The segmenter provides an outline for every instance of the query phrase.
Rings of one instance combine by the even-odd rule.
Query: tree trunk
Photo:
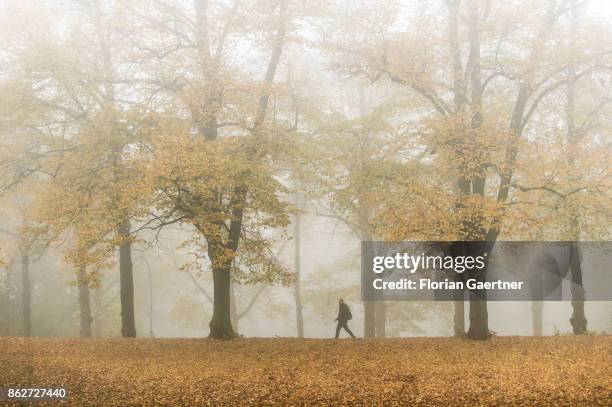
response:
[[[4,287],[3,294],[0,306],[0,316],[1,320],[0,333],[1,336],[7,336],[11,334],[12,318],[11,312],[12,308],[11,300],[10,283],[10,265],[5,265],[5,283]]]
[[[153,338],[155,337],[153,323],[153,283],[151,269],[147,259],[145,257],[145,262],[147,270],[149,286],[149,337]]]
[[[302,305],[300,288],[301,266],[301,218],[298,212],[294,217],[293,240],[294,238],[294,270],[295,274],[294,287],[294,293],[296,313],[296,322],[298,338],[304,338],[304,326],[302,310]],[[296,206],[299,211],[300,202],[297,190],[294,197]]]
[[[376,301],[374,306],[375,310],[375,331],[376,337],[381,338],[386,337],[386,305],[384,301]]]
[[[22,310],[24,329],[24,336],[29,337],[32,335],[31,307],[31,291],[30,272],[29,268],[30,264],[29,254],[23,254],[22,257]]]
[[[234,204],[228,232],[228,245],[223,242],[221,227],[214,233],[207,235],[208,252],[212,267],[214,292],[213,299],[213,316],[209,324],[210,330],[209,337],[218,339],[233,338],[236,334],[232,327],[231,316],[230,284],[231,278],[231,262],[224,259],[228,250],[236,254],[238,249],[242,227],[243,213],[247,197],[248,186],[239,184],[235,189]],[[252,129],[252,134],[257,134],[260,127],[264,121],[269,100],[270,93],[285,41],[288,16],[288,0],[281,0],[279,6],[278,24],[274,39],[271,57],[267,66],[263,89],[259,98],[259,104]],[[200,55],[200,61],[205,70],[204,77],[213,79],[214,88],[218,88],[216,77],[208,72],[211,66],[216,66],[210,64],[210,48],[207,19],[208,7],[208,1],[197,0],[194,4],[195,8],[198,33],[197,38],[197,44]],[[216,108],[212,106],[212,111],[201,118],[201,123],[216,123]],[[214,141],[218,135],[216,131],[211,134],[203,134],[208,141]],[[211,106],[206,106],[209,111]]]
[[[375,303],[372,301],[364,301],[364,337],[369,338],[375,337],[376,328],[375,325]]]
[[[486,295],[484,299],[479,297],[484,294],[478,294],[470,292],[470,308],[469,312],[470,326],[467,334],[467,338],[477,340],[484,340],[489,338],[490,334],[488,326],[488,316]]]
[[[373,234],[371,229],[369,209],[364,203],[360,191],[357,211],[361,242],[373,240]],[[364,337],[371,338],[376,336],[376,306],[374,301],[364,301]],[[361,115],[365,116],[366,112],[364,91],[360,87],[360,105]]]
[[[571,287],[572,307],[573,311],[570,320],[574,334],[583,334],[587,332],[587,321],[584,310],[585,291],[582,282],[582,272],[580,254],[579,248],[576,242],[580,240],[580,225],[579,212],[573,207],[570,217],[570,231],[572,243],[570,248],[571,252],[570,266],[572,283]],[[574,147],[580,143],[581,134],[576,130],[575,103],[576,91],[575,81],[571,80],[567,86],[567,104],[566,109],[567,131],[567,141],[570,147],[568,151],[576,151]],[[570,4],[572,8],[570,26],[570,43],[573,50],[577,49],[576,42],[576,33],[578,26],[578,12],[576,8],[575,0],[571,0]],[[575,161],[573,155],[568,155],[567,159],[569,167],[569,183],[574,185],[580,181],[580,177],[576,174]],[[569,66],[569,73],[572,77],[576,75],[576,68],[573,59]]]
[[[237,311],[237,305],[235,289],[235,283],[230,280],[230,320],[235,333],[239,333],[239,319]]]
[[[487,299],[486,290],[475,289],[469,290],[469,306],[470,304],[469,314],[470,326],[466,337],[475,340],[483,340],[487,339],[491,336],[488,325],[488,320]],[[481,253],[490,252],[493,247],[493,242],[477,241],[475,242],[463,242],[465,253],[470,256],[475,257]],[[475,279],[478,282],[485,282],[488,268],[488,260],[484,268],[480,269],[472,268],[469,272],[469,278]]]
[[[459,17],[459,8],[460,2],[457,1],[447,2],[449,15],[448,34],[450,54],[452,59],[453,85],[453,91],[455,111],[459,112],[463,111],[467,101],[466,92],[467,90],[463,72],[461,53],[461,48],[459,44],[459,31],[458,27]],[[454,303],[453,328],[455,336],[465,336],[465,302],[457,299]],[[464,178],[460,178],[458,182],[458,186],[462,195],[469,193],[469,186]]]
[[[542,336],[543,332],[543,309],[544,303],[541,301],[532,301],[531,305],[532,319],[532,336]]]
[[[454,313],[453,324],[454,336],[461,337],[465,336],[465,304],[464,300],[455,300],[454,303]]]
[[[452,1],[446,2],[448,9],[449,17],[448,32],[449,46],[452,62],[454,104],[456,113],[464,112],[468,102],[472,118],[470,126],[472,130],[480,129],[483,121],[482,106],[481,50],[480,29],[480,14],[478,4],[472,0],[467,0],[468,16],[469,56],[464,70],[461,56],[460,33],[458,26],[460,18],[460,1]],[[487,307],[485,298],[477,298],[480,294],[469,293],[469,304],[470,326],[467,337],[478,339],[488,337]],[[467,168],[459,168],[460,176],[456,183],[461,197],[457,207],[462,208],[464,199],[472,195],[484,196],[486,183],[484,176],[465,176],[469,172]],[[455,336],[465,336],[465,304],[462,298],[456,298],[454,302],[453,327]],[[465,219],[462,240],[482,240],[487,233],[479,227],[474,227],[473,223]],[[465,80],[468,76],[471,95],[471,101],[467,97],[467,84]],[[460,154],[466,154],[461,152],[462,146],[458,146]],[[467,133],[464,137],[472,137]]]
[[[376,319],[377,319],[375,302],[366,300],[364,303],[364,338],[372,338],[376,336]],[[367,233],[363,233],[363,225],[362,228],[362,241],[371,241],[371,237]]]
[[[102,312],[103,314],[102,306],[103,308],[102,301],[102,287],[100,286],[95,288],[93,292],[94,305],[95,313],[94,311],[95,318],[93,318],[93,322],[94,334],[95,337],[103,337],[103,333]]]
[[[480,24],[480,13],[479,6],[476,0],[468,0],[470,55],[471,66],[470,71],[470,79],[472,120],[471,129],[479,129],[483,124],[482,105],[481,53]],[[470,293],[470,327],[467,336],[468,338],[480,340],[490,338],[490,333],[488,327],[488,316],[486,296],[486,291]],[[471,181],[472,189],[472,193],[477,195],[484,196],[486,180],[483,176],[476,176]],[[480,281],[486,281],[486,268],[478,273],[478,277]],[[486,232],[478,227],[477,234],[482,240],[486,236]],[[484,174],[484,168],[480,170]]]
[[[125,238],[130,235],[130,224],[126,218],[117,228],[118,235],[122,240],[119,249],[120,287],[121,317],[122,326],[121,331],[123,337],[136,337],[135,321],[134,300],[133,266],[131,252],[131,242]],[[115,72],[112,59],[112,45],[108,37],[104,11],[100,0],[96,0],[91,3],[100,49],[100,59],[105,93],[104,97],[109,109],[116,110],[116,97],[114,76]],[[115,180],[117,180],[116,172],[121,162],[121,152],[124,146],[115,147],[113,164],[115,175]]]
[[[583,334],[587,332],[587,320],[585,314],[584,307],[585,291],[582,283],[582,271],[578,244],[574,242],[571,247],[571,258],[570,262],[571,278],[572,283],[571,286],[572,305],[573,311],[570,321],[574,334]]]
[[[123,222],[118,229],[118,234],[123,240],[120,246],[119,254],[120,272],[120,287],[121,319],[122,325],[121,332],[123,337],[136,337],[134,301],[133,264],[131,254],[131,242],[125,238],[129,237],[130,230],[130,226],[128,222]]]
[[[231,323],[230,302],[230,263],[221,267],[215,267],[213,264],[213,285],[214,289],[213,298],[213,315],[209,324],[210,330],[209,337],[216,339],[229,339],[236,336]]]
[[[207,235],[207,250],[211,265],[213,277],[213,315],[209,324],[210,331],[208,337],[216,339],[230,339],[237,336],[232,325],[231,269],[233,258],[229,255],[237,252],[240,239],[240,232],[242,228],[243,209],[240,205],[232,209],[232,218],[229,229],[228,236],[228,243],[225,245],[222,238],[223,234],[221,225],[217,225],[217,229]],[[246,198],[246,188],[237,188],[235,202],[245,202]]]
[[[89,282],[88,281],[85,267],[80,267],[77,274],[80,314],[80,337],[91,337],[92,333],[91,327],[93,319],[91,315]]]

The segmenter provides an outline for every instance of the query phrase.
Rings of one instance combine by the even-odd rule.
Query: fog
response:
[[[23,1],[5,0],[0,7],[0,307],[0,336],[191,337],[296,337],[333,338],[340,297],[352,310],[351,330],[359,337],[462,336],[484,318],[486,335],[535,335],[533,301],[489,301],[479,316],[470,315],[470,301],[464,301],[463,325],[457,332],[458,305],[452,301],[364,303],[361,297],[361,241],[539,241],[610,241],[610,168],[612,77],[612,5],[608,0],[468,1],[182,1],[160,0]],[[585,301],[578,296],[574,301],[545,301],[539,335],[612,332],[612,301]],[[569,320],[579,313],[583,303],[586,330]]]
[[[352,331],[359,336],[363,335],[363,307],[360,300],[359,242],[345,226],[327,219],[309,215],[303,220],[305,224],[302,240],[302,268],[305,290],[312,279],[328,278],[331,283],[317,282],[314,295],[319,297],[316,302],[309,296],[304,302],[304,337],[321,338],[333,337],[337,298],[343,297],[353,309]],[[139,336],[170,337],[206,337],[208,333],[208,322],[212,313],[212,305],[180,267],[181,262],[190,260],[187,252],[152,248],[135,256],[134,269],[137,332]],[[32,266],[33,315],[34,335],[49,336],[79,336],[78,289],[71,283],[74,279],[71,271],[61,260],[61,253],[46,254]],[[250,312],[239,320],[239,333],[249,337],[295,337],[297,333],[293,292],[291,287],[270,286],[259,296]],[[103,274],[101,287],[93,291],[93,329],[96,336],[119,336],[120,319],[118,269],[109,269]],[[499,335],[532,335],[532,302],[489,302],[490,328]],[[396,336],[451,336],[453,332],[451,314],[452,304],[446,303],[439,312],[405,321],[406,330]],[[572,314],[570,301],[544,302],[543,335],[567,334],[572,331],[568,316]],[[612,328],[612,301],[596,301],[586,303],[590,331],[609,332]],[[13,314],[17,313],[20,305],[19,267],[13,264],[9,269]],[[244,308],[257,290],[239,287],[245,298],[240,297],[238,306]],[[210,277],[204,271],[196,278],[212,294]],[[18,316],[14,316],[9,333],[19,334],[22,329]],[[411,308],[411,303],[395,302],[391,306]],[[289,263],[292,254],[287,249],[282,257]],[[150,284],[147,261],[151,270],[152,291],[148,290]],[[421,303],[425,307],[433,307],[434,303]]]

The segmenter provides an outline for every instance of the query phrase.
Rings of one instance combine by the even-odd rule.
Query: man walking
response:
[[[347,304],[345,304],[343,299],[339,299],[339,308],[338,317],[334,320],[338,322],[336,330],[335,338],[338,339],[341,328],[344,328],[349,335],[353,338],[355,338],[355,336],[349,328],[347,324],[350,319],[352,319],[352,315],[349,308]]]

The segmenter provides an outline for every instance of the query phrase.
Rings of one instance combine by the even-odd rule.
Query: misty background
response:
[[[357,336],[364,336],[364,307],[360,297],[360,236],[334,212],[325,196],[305,193],[298,200],[289,189],[278,195],[298,208],[288,215],[287,227],[269,228],[262,233],[264,239],[274,240],[269,247],[277,262],[290,273],[299,268],[304,337],[317,338],[333,337],[339,298],[344,298],[354,315],[349,325]],[[210,267],[199,263],[194,267],[193,246],[185,245],[195,235],[192,227],[177,222],[153,231],[143,230],[131,244],[134,288],[134,313],[137,337],[206,337],[213,313],[213,282]],[[284,87],[264,113],[280,122],[293,120],[288,94],[294,91],[311,104],[303,108],[306,116],[319,108],[318,114],[341,113],[347,121],[360,119],[364,113],[382,106],[400,91],[390,83],[374,84],[355,79],[353,73],[329,69],[338,59],[316,46],[321,37],[345,39],[337,27],[318,15],[320,2],[307,2],[303,4],[316,10],[304,16],[291,32],[292,45],[281,58],[277,77]],[[79,291],[74,265],[65,256],[66,249],[73,244],[74,235],[55,236],[29,255],[29,274],[32,336],[79,336],[80,324]],[[28,208],[35,201],[45,203],[45,197],[32,198],[36,193],[28,186],[21,190],[10,177],[3,185],[0,225],[1,250],[0,288],[3,292],[2,335],[23,335],[25,331],[22,315],[24,306],[23,258],[18,242],[21,228],[30,222]],[[239,334],[249,337],[297,337],[295,286],[269,283],[243,284],[233,281],[231,285],[232,323]],[[388,302],[386,313],[385,336],[453,336],[453,304],[449,302]],[[121,336],[121,313],[119,264],[98,269],[97,282],[89,287],[93,336]],[[54,10],[63,9],[68,16],[65,21],[80,20],[72,14],[87,2],[33,1],[22,2],[5,0],[0,7],[0,14],[6,36],[27,43],[31,22],[53,20]],[[246,39],[233,45],[227,64],[241,69],[241,76],[263,77],[262,55],[268,55],[272,34],[265,29],[277,20],[260,18],[248,30],[264,30],[245,34]],[[533,304],[529,302],[488,302],[489,329],[499,335],[533,335]],[[548,335],[571,333],[572,304],[568,301],[544,302],[541,334]],[[612,301],[585,302],[589,333],[612,332]],[[580,19],[608,29],[612,16],[612,2],[605,0],[589,0],[584,6]],[[426,21],[437,27],[437,9],[424,1],[382,2],[402,4],[411,21]],[[13,47],[3,47],[1,80],[9,81],[17,66],[13,61]],[[334,2],[335,11],[357,7],[361,15],[376,14],[371,1],[352,7],[350,2]],[[406,104],[415,110],[387,120],[393,124],[420,117],[422,106],[412,100]],[[564,120],[549,114],[556,102],[549,100],[536,125],[544,126],[547,120],[560,124]],[[8,95],[3,101],[3,116],[17,117],[8,87],[2,90]],[[254,117],[257,104],[240,95],[234,103]],[[21,143],[7,123],[1,130],[9,145]],[[254,10],[276,11],[276,2],[253,1]],[[308,136],[319,123],[314,122],[297,125],[297,133]],[[292,177],[284,169],[275,177],[294,188]],[[159,112],[179,110],[174,103],[161,100]],[[360,22],[349,17],[342,23],[357,31]],[[73,28],[59,24],[54,33],[60,37]],[[303,172],[309,173],[308,157],[296,162]],[[128,104],[140,99],[140,89],[125,97]],[[167,2],[181,10],[190,8],[189,2]],[[166,73],[187,68],[178,63],[164,68]],[[610,133],[607,127],[598,136],[610,145]],[[605,213],[599,220],[610,235],[609,219]],[[160,9],[162,23],[172,24],[163,15],[163,2],[154,2]],[[230,1],[217,3],[221,10],[231,10]],[[419,156],[423,151],[416,149],[406,153],[407,157]],[[155,67],[147,66],[140,75],[146,78]],[[299,216],[299,238],[296,244],[296,216]],[[522,2],[520,11],[527,14],[528,2]],[[45,55],[41,51],[40,60],[23,63],[44,63]],[[265,85],[248,83],[258,92]],[[26,104],[18,113],[35,109]],[[398,32],[401,27],[386,27],[391,32]],[[133,225],[144,224],[140,217]],[[612,45],[610,37],[601,41]],[[12,169],[2,165],[3,173]],[[3,156],[3,164],[11,161]],[[111,257],[115,262],[118,250]]]

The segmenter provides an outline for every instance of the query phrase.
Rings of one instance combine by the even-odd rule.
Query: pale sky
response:
[[[595,15],[600,15],[601,17],[605,17],[612,18],[612,0],[590,0],[588,7],[590,13],[592,13]]]

